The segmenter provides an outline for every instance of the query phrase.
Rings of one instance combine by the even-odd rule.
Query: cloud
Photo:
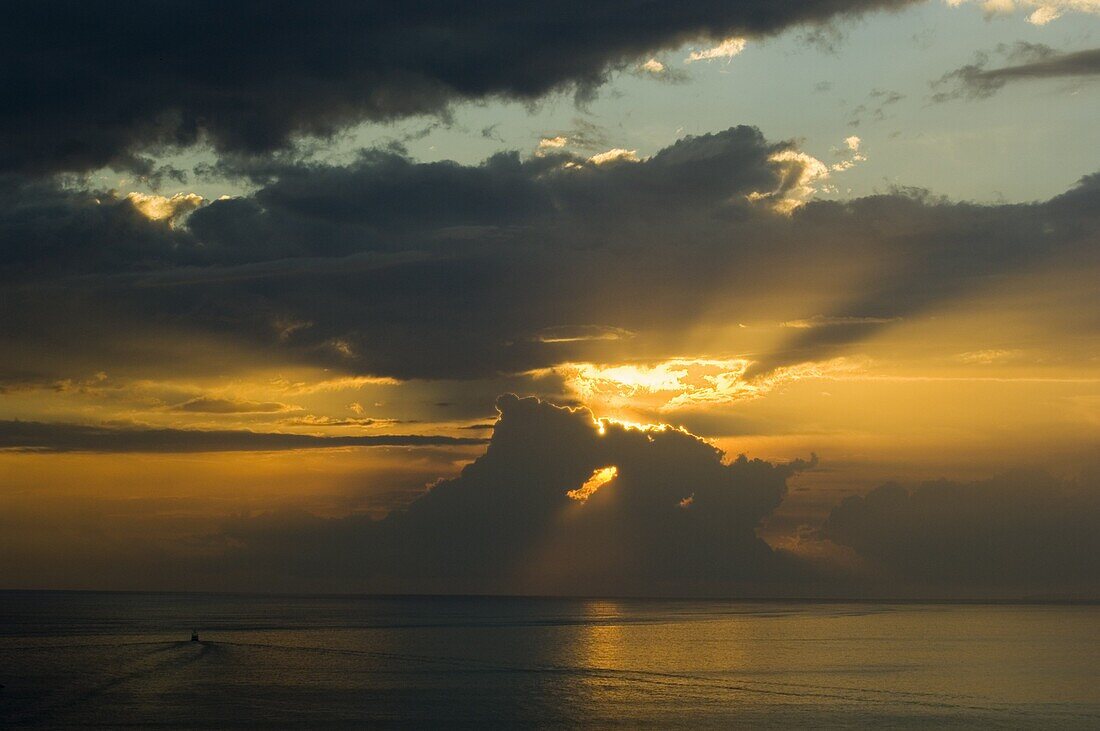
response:
[[[830,316],[816,315],[809,318],[787,321],[780,324],[784,328],[806,329],[824,327],[831,327],[861,325],[880,325],[898,321],[901,318],[888,318],[865,316]]]
[[[1024,63],[996,68],[988,68],[989,55],[981,55],[976,62],[959,68],[946,74],[933,84],[935,90],[933,101],[941,102],[962,97],[985,98],[992,96],[1010,82],[1045,79],[1095,77],[1100,75],[1100,48],[1067,53],[1058,53],[1044,46],[1025,44],[1033,59]]]
[[[299,417],[284,419],[280,423],[289,426],[320,427],[369,427],[390,426],[404,422],[394,419],[356,418],[341,418],[309,414]]]
[[[569,141],[567,137],[560,135],[553,137],[543,138],[539,140],[538,147],[538,151],[557,150],[565,147]]]
[[[596,325],[577,325],[575,326],[552,326],[541,330],[536,336],[537,341],[545,343],[567,343],[585,341],[602,341],[627,339],[635,336],[635,333],[625,329],[612,326]]]
[[[780,366],[832,358],[854,344],[874,336],[894,323],[966,294],[973,294],[995,279],[1039,264],[1071,267],[1070,258],[1086,256],[1095,241],[1095,215],[1100,179],[1090,175],[1068,192],[1043,203],[990,206],[930,200],[927,193],[919,191],[856,200],[845,203],[820,202],[812,204],[795,223],[806,237],[819,237],[844,217],[843,229],[860,238],[859,226],[867,226],[876,242],[872,247],[879,262],[894,262],[843,295],[833,311],[820,315],[837,324],[827,327],[798,328],[751,367],[747,376],[758,376]],[[882,322],[866,322],[867,313],[871,313]]]
[[[874,122],[880,122],[886,119],[889,108],[905,99],[904,95],[894,90],[875,88],[869,93],[866,101],[856,106],[850,113],[849,127],[858,127],[867,119]],[[853,152],[858,151],[853,148]]]
[[[712,401],[731,401],[755,397],[758,390],[741,378],[751,361],[744,359],[720,360],[692,359],[674,359],[664,362],[648,364],[601,365],[590,363],[566,363],[555,367],[554,371],[562,377],[567,388],[584,402],[622,406],[629,402],[638,404],[645,396],[656,395],[660,397],[659,409],[674,408],[685,404]]]
[[[157,378],[175,373],[228,373],[245,362],[329,368],[332,382],[398,383],[412,379],[475,379],[527,373],[568,363],[654,363],[674,357],[686,323],[797,322],[829,326],[785,328],[779,341],[753,350],[750,376],[807,362],[828,362],[890,326],[957,298],[979,294],[1007,274],[1037,264],[1084,267],[1094,243],[1099,187],[1095,176],[1048,202],[1012,205],[955,203],[906,189],[844,202],[817,201],[813,194],[833,173],[820,161],[786,143],[771,143],[751,127],[686,138],[639,161],[597,165],[568,150],[534,157],[502,152],[477,165],[417,161],[398,151],[366,150],[348,164],[291,163],[269,166],[251,195],[204,204],[175,227],[143,215],[125,197],[0,176],[0,248],[6,265],[0,269],[0,381],[46,381],[105,370],[124,378]],[[748,357],[732,346],[703,359],[732,360]]]
[[[540,343],[530,335],[550,327],[577,328],[589,325],[600,312],[589,307],[600,287],[622,287],[606,275],[640,284],[655,276],[644,272],[645,260],[662,255],[652,232],[681,221],[704,224],[753,189],[777,184],[767,156],[772,147],[750,127],[686,139],[641,162],[596,165],[568,152],[524,160],[514,153],[497,154],[480,165],[419,163],[399,153],[370,150],[348,166],[289,165],[250,196],[215,201],[191,213],[185,226],[174,228],[137,213],[129,202],[107,194],[65,190],[49,184],[7,179],[6,206],[0,213],[0,246],[6,261],[0,280],[8,281],[13,317],[0,322],[0,340],[7,341],[6,372],[34,370],[21,356],[50,368],[72,356],[65,342],[80,336],[94,371],[116,362],[123,370],[198,367],[185,347],[162,359],[122,359],[120,340],[147,327],[159,333],[151,342],[185,342],[200,335],[335,369],[334,377],[464,377],[535,368],[604,340],[577,338],[570,343]],[[606,243],[634,238],[640,248],[630,274],[597,262],[609,254]],[[605,326],[633,331],[621,313],[606,312]],[[72,277],[61,291],[29,286],[32,281],[54,285],[64,277]],[[66,348],[66,357],[38,357],[53,348]]]
[[[42,575],[105,581],[120,589],[164,588],[163,580],[200,588],[306,591],[438,592],[675,596],[907,596],[982,599],[1095,597],[1100,543],[1095,528],[1100,515],[1100,473],[1089,469],[1070,479],[1025,470],[971,483],[938,481],[907,488],[889,484],[839,502],[820,527],[806,526],[801,539],[842,562],[814,562],[769,546],[757,534],[760,523],[776,513],[795,473],[816,467],[816,458],[780,464],[728,455],[691,433],[664,425],[634,425],[596,417],[586,408],[563,408],[535,399],[504,395],[498,401],[499,417],[491,438],[484,452],[454,477],[431,483],[382,519],[359,513],[330,518],[290,509],[195,518],[169,500],[154,520],[119,501],[80,504],[80,519],[69,523],[46,509],[34,523],[39,532],[63,525],[65,546],[86,544],[102,552],[102,534],[125,536],[105,562],[86,558],[84,551],[31,552],[9,531],[0,533]],[[327,438],[241,432],[196,432],[0,422],[0,444],[52,444],[53,451],[206,451],[205,434],[224,448],[283,449],[388,443],[364,438]],[[27,518],[2,512],[8,526],[25,527]],[[453,446],[456,440],[412,443]]]
[[[324,12],[293,2],[194,3],[164,24],[150,23],[144,14],[110,14],[90,5],[44,0],[10,17],[0,32],[0,77],[5,113],[0,120],[0,169],[37,173],[92,170],[107,165],[153,175],[156,164],[146,155],[208,142],[222,153],[251,155],[285,148],[300,136],[329,136],[361,121],[386,121],[423,114],[444,114],[456,102],[502,98],[531,101],[558,90],[573,90],[579,98],[590,97],[609,73],[694,39],[769,35],[795,25],[820,23],[833,17],[907,5],[913,0],[803,0],[785,3],[695,1],[649,8],[643,13],[622,0],[570,1],[547,14],[508,4],[458,6],[427,0],[386,7],[345,0],[327,4]]]
[[[1028,22],[1041,26],[1059,18],[1068,13],[1100,14],[1100,0],[945,0],[950,6],[958,6],[966,2],[980,2],[985,13],[990,16],[1013,13],[1020,9],[1028,12]]]
[[[548,371],[560,377],[566,390],[585,404],[610,410],[628,408],[646,410],[662,414],[681,412],[703,406],[752,400],[767,394],[778,387],[801,379],[850,375],[860,369],[860,365],[840,358],[825,362],[782,367],[762,376],[749,377],[752,361],[746,358],[719,360],[677,358],[659,362],[622,364],[564,363],[554,367]]]
[[[171,407],[174,411],[217,414],[264,413],[274,413],[293,410],[297,407],[277,402],[259,402],[243,400],[209,397],[198,397]]]
[[[788,476],[809,464],[775,465],[742,457],[727,462],[720,451],[694,436],[677,430],[631,428],[612,422],[597,422],[589,410],[560,408],[537,400],[503,396],[498,403],[500,414],[488,450],[453,479],[440,481],[414,503],[380,521],[268,516],[232,521],[223,529],[236,547],[224,558],[228,565],[258,566],[300,577],[334,577],[384,591],[457,591],[630,594],[741,593],[790,579],[796,569],[755,535],[756,526],[782,501]]]
[[[774,190],[767,192],[753,191],[749,196],[750,201],[765,202],[777,212],[788,215],[801,206],[816,192],[815,182],[829,177],[829,167],[816,158],[804,152],[792,149],[784,149],[769,155],[769,161],[775,164],[780,172],[779,185]]]
[[[346,447],[385,446],[463,446],[485,443],[482,439],[416,435],[330,436],[255,432],[240,430],[201,430],[134,427],[99,426],[48,422],[0,421],[0,450],[47,452],[131,452],[176,453],[241,451],[266,451]]]
[[[596,165],[605,165],[626,162],[638,162],[640,161],[637,155],[637,150],[628,150],[620,148],[615,148],[592,156],[587,160]]]
[[[743,51],[747,42],[746,38],[732,37],[724,40],[716,46],[707,49],[691,52],[684,62],[686,64],[702,61],[708,61],[718,59],[725,59],[729,60]]]
[[[1075,592],[1093,593],[1100,566],[1100,536],[1095,529],[1100,519],[1100,491],[1095,472],[1064,480],[1043,472],[1024,471],[968,483],[944,481],[923,483],[910,490],[896,484],[882,485],[864,496],[847,497],[831,512],[820,535],[853,550],[883,570],[889,581],[901,586],[946,586],[973,596],[1010,589],[1018,598],[1022,593]]]
[[[166,220],[172,223],[179,218],[201,206],[206,201],[200,196],[193,193],[179,193],[169,197],[131,192],[126,197],[137,210],[150,219],[155,221]]]

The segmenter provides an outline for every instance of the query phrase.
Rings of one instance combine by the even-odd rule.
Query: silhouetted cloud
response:
[[[833,510],[820,533],[883,568],[886,581],[897,586],[948,586],[972,596],[1009,588],[1017,594],[1063,591],[1093,592],[1100,569],[1100,536],[1095,529],[1100,522],[1100,474],[1088,474],[1076,479],[1061,479],[1044,472],[1020,472],[972,483],[928,482],[909,489],[896,484],[886,484],[861,497],[848,497]]]
[[[407,508],[377,522],[357,516],[333,520],[283,513],[231,521],[224,530],[236,548],[225,557],[228,566],[280,572],[291,581],[340,580],[387,591],[489,591],[622,594],[741,593],[791,580],[797,569],[754,534],[758,523],[778,505],[786,491],[786,478],[813,462],[776,465],[743,457],[725,463],[722,452],[691,434],[673,429],[637,429],[610,422],[597,422],[587,409],[566,409],[533,399],[506,395],[499,399],[500,418],[487,451],[455,478],[439,482]],[[568,495],[600,472],[613,476],[582,502]]]
[[[363,446],[456,446],[484,444],[484,439],[420,435],[324,436],[302,434],[254,432],[243,430],[210,430],[102,426],[8,420],[0,422],[0,449],[45,452],[154,452],[169,453],[241,451],[265,451]]]
[[[68,0],[26,3],[10,14],[0,31],[0,169],[39,172],[87,170],[107,165],[154,173],[158,165],[143,154],[208,140],[221,152],[261,153],[287,146],[297,135],[329,135],[355,122],[444,113],[452,102],[493,98],[533,100],[555,90],[568,89],[588,99],[610,70],[642,61],[651,53],[696,39],[770,34],[791,26],[878,9],[900,8],[913,0],[797,0],[792,2],[699,0],[641,6],[620,0],[560,3],[540,8],[507,2],[457,3],[434,0],[370,3],[339,0],[316,5],[285,1],[218,3],[202,0],[183,7],[165,2],[144,3],[140,12],[109,12],[102,7]]]

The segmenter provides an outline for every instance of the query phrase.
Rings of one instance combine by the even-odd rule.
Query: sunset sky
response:
[[[135,9],[49,0],[15,14],[0,35],[0,588],[684,594],[815,596],[1096,596],[1100,568],[1100,3],[1096,0],[845,0],[529,3],[143,3]]]

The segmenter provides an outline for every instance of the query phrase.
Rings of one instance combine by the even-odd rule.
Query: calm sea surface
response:
[[[1100,607],[1044,606],[960,606],[485,598],[388,598],[0,592],[0,725],[217,727],[419,726],[661,727],[928,726],[1031,728],[1100,728]],[[200,632],[201,642],[189,642],[192,628]]]

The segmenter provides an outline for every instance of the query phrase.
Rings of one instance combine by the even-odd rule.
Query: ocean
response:
[[[1100,728],[1100,606],[952,605],[455,597],[270,596],[132,593],[0,592],[0,727],[65,727],[124,726],[198,728],[254,727],[658,727],[887,727]]]

